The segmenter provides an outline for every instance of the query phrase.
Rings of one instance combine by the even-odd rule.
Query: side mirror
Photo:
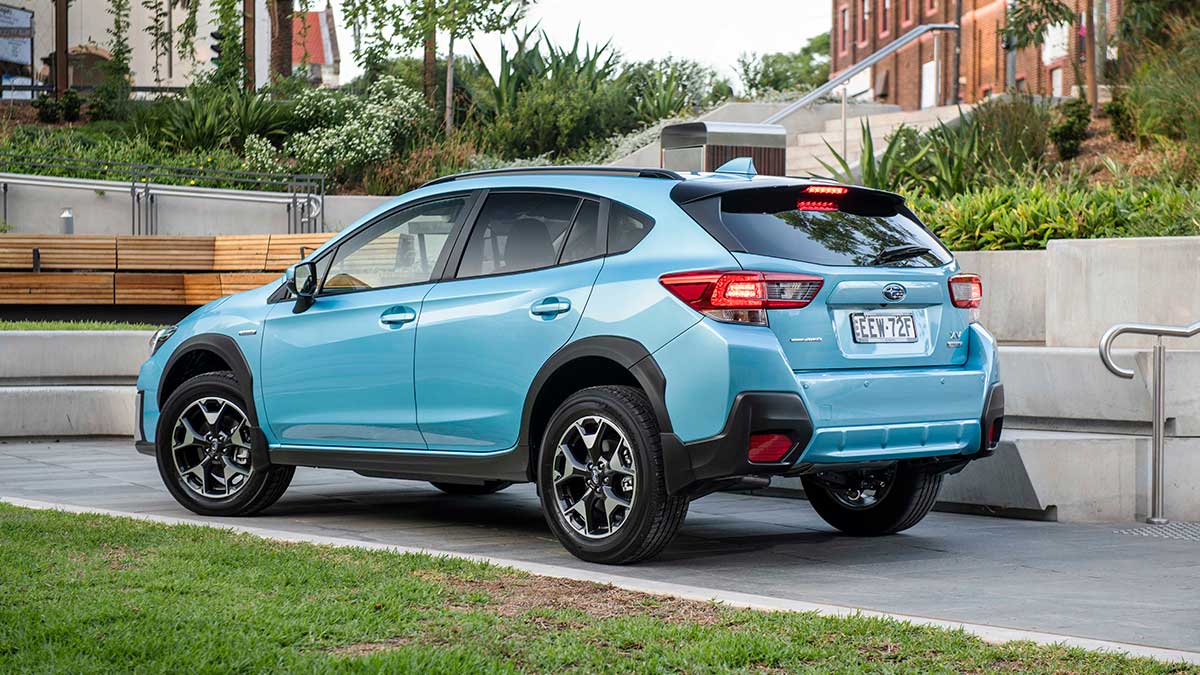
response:
[[[318,283],[315,264],[311,262],[302,262],[287,268],[285,273],[286,283],[289,292],[297,298],[295,312],[301,312],[307,309],[313,303]]]

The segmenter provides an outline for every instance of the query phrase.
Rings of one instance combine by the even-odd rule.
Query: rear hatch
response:
[[[894,194],[867,189],[799,182],[787,185],[729,191],[684,208],[730,249],[744,270],[763,272],[768,296],[788,289],[772,290],[772,275],[805,275],[821,279],[820,289],[804,307],[766,310],[768,322],[793,370],[804,371],[867,368],[961,366],[967,359],[966,329],[971,319],[970,310],[953,305],[949,280],[957,273],[951,255]],[[719,221],[719,231],[712,230],[713,221]]]

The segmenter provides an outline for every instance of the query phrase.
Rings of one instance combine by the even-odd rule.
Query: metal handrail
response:
[[[144,174],[127,181],[119,181],[30,174],[0,173],[0,183],[3,187],[3,218],[7,220],[8,185],[96,191],[128,190],[131,194],[132,226],[135,234],[143,234],[141,224],[157,224],[157,215],[152,211],[156,197],[171,197],[274,204],[286,206],[289,211],[289,229],[292,218],[296,218],[299,230],[304,231],[306,223],[312,223],[313,232],[319,216],[323,231],[323,176],[298,176],[300,182],[290,183],[280,180],[280,184],[294,189],[285,192],[183,186],[148,182]],[[247,172],[227,172],[228,175],[203,176],[208,179],[247,183],[251,181],[241,176],[254,175]],[[114,163],[119,168],[138,166]],[[313,193],[312,188],[322,188],[321,193]],[[320,179],[321,183],[309,181],[314,178]]]
[[[869,68],[928,33],[938,31],[959,31],[959,25],[951,23],[939,23],[937,24],[926,24],[906,33],[880,50],[835,77],[767,118],[762,124],[776,124],[796,111],[815,102],[855,76]]]
[[[1163,343],[1163,337],[1189,338],[1200,334],[1200,321],[1187,326],[1174,326],[1140,323],[1125,323],[1114,325],[1104,333],[1099,342],[1099,352],[1102,363],[1113,375],[1130,380],[1136,376],[1135,371],[1118,366],[1112,359],[1111,348],[1116,338],[1124,334],[1137,334],[1155,336],[1156,342],[1153,348],[1152,370],[1153,376],[1152,409],[1151,512],[1146,521],[1151,524],[1165,524],[1169,522],[1164,514],[1164,494],[1163,490],[1165,441],[1165,370],[1166,352]]]

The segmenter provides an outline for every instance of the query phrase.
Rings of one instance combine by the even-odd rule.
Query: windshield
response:
[[[953,259],[936,237],[915,220],[884,200],[870,197],[870,193],[852,193],[838,202],[828,201],[819,206],[830,210],[812,210],[813,204],[810,199],[805,210],[797,209],[798,202],[805,201],[799,189],[765,189],[730,192],[721,196],[721,218],[724,225],[748,253],[785,258],[828,266],[875,266],[937,267],[948,263]]]

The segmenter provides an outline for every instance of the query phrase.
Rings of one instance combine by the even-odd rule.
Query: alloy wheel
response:
[[[172,459],[180,480],[192,492],[209,499],[227,499],[238,493],[249,481],[253,470],[251,460],[252,439],[247,415],[238,405],[222,397],[204,397],[193,402],[184,409],[173,428],[171,442]]]
[[[862,477],[855,485],[843,488],[830,487],[828,491],[838,504],[850,510],[864,510],[872,508],[884,499],[890,491],[896,477],[895,468],[891,470]]]
[[[637,477],[633,451],[625,435],[615,422],[601,416],[592,415],[579,418],[566,429],[557,445],[552,465],[553,489],[562,519],[577,533],[590,539],[602,539],[615,533],[630,518],[636,497]]]

